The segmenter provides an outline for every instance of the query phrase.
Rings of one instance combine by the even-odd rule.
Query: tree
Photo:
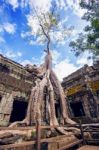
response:
[[[87,9],[87,12],[84,14],[83,19],[86,19],[84,20],[89,21],[90,25],[87,25],[84,30],[85,33],[81,33],[78,35],[78,39],[77,39],[74,41],[70,42],[70,46],[71,46],[73,51],[75,52],[76,56],[78,56],[82,53],[87,50],[92,53],[93,53],[93,60],[96,61],[98,60],[96,58],[99,54],[99,1],[97,0],[90,0],[87,2],[83,0],[81,0],[80,6],[83,8]],[[98,110],[97,109],[96,103],[97,99],[97,97],[96,97],[94,92],[93,92],[89,82],[90,80],[90,76],[89,78],[88,73],[89,71],[87,67],[86,68],[87,75],[86,73],[85,78],[85,82],[90,96],[91,94],[92,98],[93,96],[94,102],[93,101],[95,108],[96,108],[94,112],[96,118],[97,114],[96,116]]]
[[[42,115],[41,117],[42,111],[42,107],[43,101],[46,101],[48,114],[49,117],[47,118],[50,126],[51,125],[52,126],[64,134],[66,134],[69,132],[66,132],[64,128],[57,127],[59,124],[56,116],[55,109],[55,97],[58,98],[60,104],[61,112],[61,122],[63,125],[67,123],[70,124],[75,124],[75,122],[70,119],[68,115],[65,97],[64,92],[60,83],[52,69],[52,58],[50,50],[51,40],[51,33],[55,31],[58,31],[58,26],[59,16],[56,12],[56,5],[53,5],[52,9],[51,9],[49,14],[47,11],[47,14],[41,13],[39,16],[38,14],[35,8],[34,7],[35,15],[36,19],[38,20],[39,26],[40,27],[37,33],[38,33],[39,36],[43,36],[44,43],[45,41],[46,43],[46,47],[45,51],[46,53],[45,60],[44,64],[39,67],[40,68],[35,68],[32,66],[27,66],[28,71],[33,72],[35,72],[36,71],[38,78],[37,78],[35,87],[32,88],[27,112],[26,117],[21,123],[25,123],[28,125],[29,125],[36,122],[37,120],[41,125]],[[46,88],[46,94],[44,97],[44,91]],[[73,128],[71,129],[74,130],[78,131],[77,129]],[[10,126],[15,125],[16,125],[16,123],[15,123]]]
[[[92,53],[93,53],[93,59],[94,57],[99,55],[99,1],[97,0],[89,0],[87,3],[85,0],[81,0],[80,6],[88,11],[84,14],[84,15],[82,19],[83,19],[89,22],[90,24],[85,27],[84,29],[84,33],[80,33],[78,36],[78,37],[75,41],[71,41],[70,43],[70,47],[71,46],[73,51],[75,52],[76,56],[77,56],[83,52],[87,50]]]

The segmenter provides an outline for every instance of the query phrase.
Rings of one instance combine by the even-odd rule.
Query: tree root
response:
[[[77,135],[78,133],[78,135],[82,133],[81,132],[80,129],[73,127],[64,127],[64,130],[69,131]]]
[[[48,121],[51,126],[59,126],[59,124],[56,116],[55,109],[55,95],[57,99],[58,97],[58,101],[60,105],[61,111],[60,110],[61,117],[63,121],[63,125],[67,123],[68,124],[75,124],[75,122],[68,117],[67,107],[65,97],[64,92],[60,83],[52,69],[52,59],[50,51],[46,56],[45,59],[45,63],[43,66],[42,71],[42,79],[37,79],[36,82],[36,86],[32,88],[29,103],[27,113],[25,119],[22,121],[18,121],[13,123],[8,127],[13,127],[25,125],[32,125],[32,123],[35,123],[35,125],[38,120],[41,125],[42,115],[41,117],[42,111],[42,104],[44,100],[45,102],[44,95],[44,89],[46,86],[47,90],[47,99],[46,99],[48,106],[47,110],[49,114],[49,116]],[[79,130],[75,128],[71,128],[57,127],[56,129],[62,134],[68,135],[74,133],[74,131],[77,132],[79,132]],[[73,132],[68,132],[68,131],[72,131]],[[40,71],[41,73],[41,70]]]

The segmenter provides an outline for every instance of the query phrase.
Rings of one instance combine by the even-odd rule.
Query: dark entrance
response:
[[[71,108],[74,115],[74,117],[78,117],[85,116],[85,114],[82,104],[82,102],[77,102],[73,103],[70,103]]]
[[[61,118],[60,111],[60,107],[59,103],[56,103],[55,106],[55,111],[56,117],[60,123],[60,116]]]
[[[0,103],[2,99],[2,98],[1,94],[0,97]]]
[[[10,122],[21,121],[25,118],[26,113],[28,104],[27,102],[18,100],[14,100],[13,104],[13,108],[10,119]]]

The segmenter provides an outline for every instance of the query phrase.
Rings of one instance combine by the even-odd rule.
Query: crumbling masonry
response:
[[[98,64],[95,64],[92,66],[85,65],[85,66],[73,73],[67,77],[63,79],[62,85],[63,85],[67,98],[68,112],[70,117],[77,121],[77,120],[81,120],[86,123],[86,121],[92,122],[99,121],[99,62],[96,63]]]
[[[29,98],[30,98],[31,88],[33,85],[36,78],[36,74],[34,73],[31,77],[31,73],[27,71],[27,69],[21,65],[1,55],[0,56],[0,126],[6,126],[10,123],[15,121],[19,121],[23,120],[26,114],[28,102]],[[68,108],[68,112],[70,117],[75,119],[75,118],[79,119],[79,117],[81,118],[85,118],[91,120],[98,120],[99,116],[99,66],[98,64],[90,67],[89,66],[85,66],[64,79],[62,83],[63,86],[67,97],[68,97],[67,102]],[[56,115],[60,123],[61,118],[60,117],[60,107],[58,102],[56,101],[55,107],[56,113],[55,111]],[[43,111],[43,117],[41,118],[46,118],[47,114]],[[44,109],[46,112],[46,106],[44,103]],[[46,119],[45,122],[46,124]]]
[[[30,90],[33,83],[31,77],[30,79],[29,74],[23,66],[11,60],[0,55],[0,124],[1,126],[5,126],[9,124],[9,122],[13,122],[14,121],[23,119],[25,117],[26,109],[28,102],[29,96],[31,91]],[[23,115],[24,116],[20,116],[22,113]],[[22,107],[21,106],[21,105],[25,107],[24,108]],[[15,108],[17,110],[12,110]],[[16,118],[13,117],[16,115]],[[24,113],[21,112],[23,111]],[[20,115],[18,114],[20,113]],[[18,106],[15,106],[16,105]]]

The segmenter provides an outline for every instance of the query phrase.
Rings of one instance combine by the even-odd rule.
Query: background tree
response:
[[[79,34],[77,39],[74,41],[70,42],[70,46],[71,46],[73,51],[75,52],[76,56],[80,55],[83,52],[87,50],[93,54],[93,58],[94,58],[99,55],[99,1],[97,0],[91,0],[87,1],[85,0],[81,0],[80,6],[82,7],[80,8],[83,8],[87,10],[87,11],[82,18],[83,19],[87,21],[89,25],[87,25],[84,29],[83,33],[81,33]]]

